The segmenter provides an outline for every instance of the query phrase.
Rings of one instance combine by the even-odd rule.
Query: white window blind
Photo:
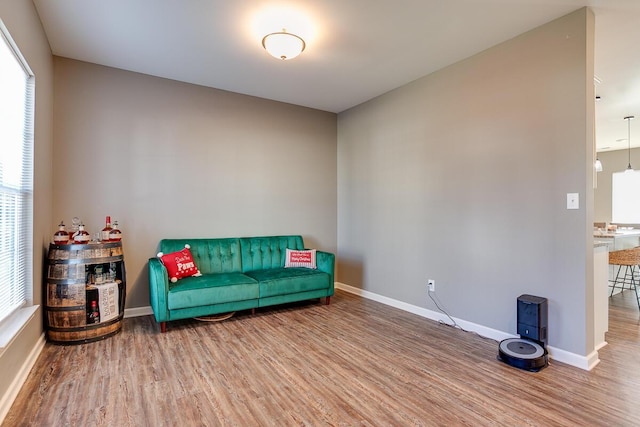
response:
[[[0,21],[0,323],[17,309],[31,303],[33,284],[32,270],[33,174],[33,144],[34,76]]]

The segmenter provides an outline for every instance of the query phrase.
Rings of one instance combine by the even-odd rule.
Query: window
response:
[[[0,323],[4,329],[10,316],[19,309],[31,304],[33,285],[32,269],[33,187],[33,142],[34,76],[4,27],[0,21]]]
[[[612,222],[626,224],[640,224],[640,172],[630,170],[612,174]]]

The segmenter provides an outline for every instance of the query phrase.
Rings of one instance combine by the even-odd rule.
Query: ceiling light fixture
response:
[[[288,60],[296,57],[304,50],[306,46],[305,42],[302,38],[283,29],[281,32],[276,32],[268,34],[262,39],[262,45],[269,54],[278,59],[284,60]]]
[[[600,161],[598,157],[596,157],[595,164],[595,171],[598,172],[602,172],[603,170],[602,162]]]
[[[630,158],[631,151],[630,132],[630,123],[631,119],[634,119],[634,116],[628,116],[623,119],[628,121],[628,166],[625,172],[634,172],[634,170],[631,165]]]

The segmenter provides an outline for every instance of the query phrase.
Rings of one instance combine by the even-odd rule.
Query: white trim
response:
[[[449,318],[442,313],[413,305],[355,287],[338,282],[335,282],[335,288],[372,300],[436,321],[450,322]],[[599,362],[598,353],[596,350],[587,356],[583,356],[560,349],[549,346],[547,346],[550,358],[585,370],[592,370]],[[486,337],[498,341],[505,339],[518,337],[518,336],[453,317],[457,324],[465,330],[476,333],[481,336]]]
[[[146,306],[144,307],[137,307],[133,308],[125,309],[124,316],[124,318],[137,317],[149,315],[153,314],[153,312],[151,306]]]
[[[603,341],[603,342],[595,346],[595,350],[597,351],[601,349],[607,345],[608,343],[607,341]]]
[[[546,347],[549,352],[549,357],[557,361],[586,370],[591,370],[600,362],[597,351],[595,350],[587,356],[583,356],[560,349],[549,346]]]
[[[38,358],[46,342],[44,332],[37,341],[25,360],[11,384],[4,395],[0,399],[0,424],[2,424],[17,396],[25,382],[30,372]]]
[[[18,309],[2,322],[2,328],[0,328],[0,356],[3,352],[5,350],[13,340],[33,317],[40,305],[34,305]]]
[[[28,64],[26,60],[20,51],[16,43],[15,43],[3,21],[0,18],[0,35],[6,42],[9,47],[13,52],[24,71],[31,77],[35,76]]]

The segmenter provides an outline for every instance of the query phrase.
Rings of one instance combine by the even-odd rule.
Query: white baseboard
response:
[[[595,350],[597,351],[601,349],[607,345],[608,345],[608,342],[606,341],[604,341],[599,344],[595,346]]]
[[[368,291],[338,282],[335,282],[335,288],[372,300],[436,321],[442,321],[446,323],[451,323],[450,319],[442,313],[403,302]],[[586,370],[590,370],[598,364],[599,360],[597,350],[587,356],[583,356],[550,346],[547,346],[549,357],[557,361],[564,363]],[[474,332],[481,336],[498,341],[510,338],[515,338],[519,336],[490,328],[461,319],[452,317],[461,328],[467,331]]]
[[[153,314],[152,308],[150,306],[147,306],[143,307],[138,307],[127,309],[125,309],[124,316],[126,318],[144,316]]]
[[[27,356],[23,364],[19,369],[18,373],[5,393],[0,400],[0,425],[2,424],[12,405],[25,382],[29,373],[33,367],[45,344],[45,334],[43,333],[37,341],[32,349]]]
[[[597,350],[595,350],[587,356],[583,356],[550,346],[547,346],[550,358],[557,361],[586,370],[591,370],[600,362]]]

